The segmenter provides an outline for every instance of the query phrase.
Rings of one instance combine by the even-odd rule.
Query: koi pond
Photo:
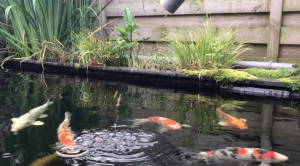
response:
[[[255,154],[255,150],[246,148],[260,148],[276,152],[288,157],[288,160],[278,163],[271,163],[272,166],[297,166],[300,162],[300,137],[299,122],[300,118],[299,103],[284,100],[242,96],[228,96],[211,92],[179,93],[175,90],[157,89],[130,85],[123,81],[117,82],[59,75],[39,74],[15,71],[0,70],[0,166],[93,166],[100,165],[131,166],[188,166],[215,166],[261,165],[262,161],[252,162],[244,162],[240,160],[241,151]],[[65,157],[56,153],[68,146],[63,142],[67,140],[74,142],[84,154],[72,157]],[[33,123],[23,128],[19,117],[34,112],[29,110],[36,108],[42,110],[42,105],[49,108],[39,114],[37,119],[33,119]],[[234,156],[230,153],[230,147],[241,147]],[[210,158],[200,156],[199,152],[204,152],[215,155]],[[12,131],[12,123],[20,127]],[[262,153],[257,159],[261,159],[268,156]],[[231,158],[232,160],[222,160],[219,156]],[[152,123],[156,119],[162,123]],[[219,149],[226,149],[221,151],[215,152]],[[168,119],[159,119],[160,116]],[[65,131],[65,136],[60,131]],[[274,161],[276,156],[271,156]],[[263,162],[264,166],[269,164]],[[50,102],[46,104],[49,98]]]

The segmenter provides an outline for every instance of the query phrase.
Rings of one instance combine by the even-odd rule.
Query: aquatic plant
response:
[[[20,0],[1,0],[2,6],[5,10],[6,23],[11,20],[11,25],[2,25],[0,28],[0,36],[6,40],[10,46],[16,49],[11,58],[13,57],[28,58],[32,58],[38,55],[45,54],[46,50],[42,43],[46,42],[48,43],[52,43],[56,46],[61,45],[66,46],[70,46],[71,42],[71,32],[80,33],[93,28],[93,23],[98,17],[103,9],[101,9],[98,13],[93,9],[96,4],[96,0],[92,1],[82,1],[78,0],[70,1],[52,1],[30,0],[26,1]],[[91,17],[92,13],[94,13],[95,17]],[[11,26],[13,30],[10,30]]]
[[[246,46],[244,42],[237,43],[234,41],[235,35],[237,31],[231,28],[230,27],[223,31],[223,30],[214,28],[210,22],[209,18],[207,17],[205,25],[198,27],[191,27],[191,31],[185,32],[171,33],[165,37],[162,41],[167,45],[169,49],[164,50],[164,55],[170,58],[175,67],[179,70],[181,69],[190,70],[210,69],[219,68],[230,68],[234,62],[238,61],[242,59],[242,54],[249,49],[244,46]]]

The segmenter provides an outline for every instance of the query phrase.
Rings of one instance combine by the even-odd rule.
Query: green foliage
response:
[[[113,43],[113,47],[115,58],[114,56],[114,61],[110,64],[114,65],[123,66],[128,66],[132,67],[136,65],[138,63],[138,59],[137,57],[139,52],[139,48],[136,54],[134,54],[133,50],[134,46],[139,45],[138,40],[133,40],[132,36],[134,29],[135,31],[138,27],[135,21],[135,17],[133,13],[131,12],[129,8],[125,8],[123,12],[123,19],[126,24],[126,28],[119,25],[115,25],[115,27],[119,32],[117,41]],[[150,39],[149,36],[148,38],[144,38],[144,41]]]
[[[243,71],[234,70],[230,69],[213,69],[211,70],[202,70],[201,73],[201,77],[205,77],[212,78],[218,82],[224,82],[222,83],[231,82],[239,82],[244,81],[250,79],[254,79],[258,78],[254,76]],[[187,71],[184,73],[191,75],[199,75],[199,71]]]
[[[194,28],[186,34],[182,33],[170,33],[163,41],[168,45],[170,49],[165,50],[163,54],[171,59],[173,63],[178,69],[195,70],[205,69],[222,68],[230,68],[233,63],[240,60],[242,53],[246,51],[249,48],[245,48],[245,43],[235,43],[234,39],[236,32],[235,30],[229,28],[224,31],[217,31],[211,24],[209,19],[207,17],[206,25],[202,26],[203,27]]]
[[[112,53],[113,49],[111,41],[108,39],[104,41],[97,37],[93,36],[91,32],[88,32],[87,35],[83,34],[75,34],[75,39],[74,43],[76,43],[76,47],[78,51],[73,55],[75,56],[79,55],[79,62],[81,62],[84,64],[104,64],[108,61],[110,60]]]
[[[31,58],[37,55],[42,54],[46,51],[41,43],[47,42],[52,43],[56,46],[62,45],[65,46],[70,46],[71,42],[71,33],[73,32],[77,33],[84,32],[88,29],[92,29],[93,21],[97,18],[100,13],[96,13],[93,9],[95,6],[96,1],[82,1],[78,0],[68,1],[61,1],[55,0],[51,1],[33,0],[2,0],[2,4],[5,9],[5,13],[6,21],[11,21],[11,25],[7,26],[1,25],[0,30],[0,36],[6,40],[14,49],[17,56]],[[92,13],[94,12],[95,18],[91,18]],[[12,32],[8,27],[13,27]]]
[[[269,78],[273,79],[284,78],[289,77],[293,75],[294,71],[290,69],[280,68],[281,69],[272,70],[261,68],[252,68],[248,69],[241,69],[241,71],[243,71],[260,78]]]

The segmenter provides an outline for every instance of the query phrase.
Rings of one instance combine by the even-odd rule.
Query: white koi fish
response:
[[[11,129],[11,131],[17,134],[18,131],[29,126],[34,125],[43,125],[44,123],[40,121],[36,121],[37,118],[44,118],[48,116],[47,114],[43,114],[48,108],[49,104],[50,105],[54,103],[48,99],[47,103],[46,103],[43,105],[32,109],[27,113],[24,114],[18,118],[12,118],[12,122],[13,122]]]
[[[232,160],[248,162],[261,162],[260,166],[269,166],[270,163],[276,163],[283,162],[289,159],[288,158],[288,157],[279,153],[272,151],[267,150],[258,148],[250,148],[232,147],[228,147],[224,149],[213,150],[215,151],[202,152],[198,153],[198,154],[197,158],[201,157],[206,158],[219,159],[228,160]]]

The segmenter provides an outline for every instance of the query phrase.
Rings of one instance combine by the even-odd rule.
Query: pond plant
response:
[[[63,48],[69,48],[71,45],[71,33],[77,33],[84,32],[88,29],[93,29],[93,23],[101,13],[102,9],[98,13],[93,9],[96,4],[96,0],[92,1],[82,1],[78,0],[70,1],[52,1],[30,0],[26,1],[20,0],[4,0],[0,2],[5,11],[6,24],[1,24],[0,31],[0,36],[5,39],[12,48],[12,50],[10,58],[31,59],[41,60],[45,57],[45,52],[52,51],[50,48],[63,46]],[[7,25],[8,21],[10,21],[12,25]],[[94,13],[94,17],[90,16]],[[51,44],[51,47],[47,46]]]
[[[171,33],[164,38],[163,41],[170,49],[163,52],[164,55],[169,58],[176,67],[180,70],[182,69],[189,70],[213,69],[218,68],[231,68],[233,63],[242,59],[242,55],[247,49],[246,44],[242,42],[238,43],[234,42],[235,34],[238,32],[233,29],[228,28],[224,30],[219,30],[213,27],[208,17],[205,24],[199,27],[191,27],[191,31],[185,32]]]

